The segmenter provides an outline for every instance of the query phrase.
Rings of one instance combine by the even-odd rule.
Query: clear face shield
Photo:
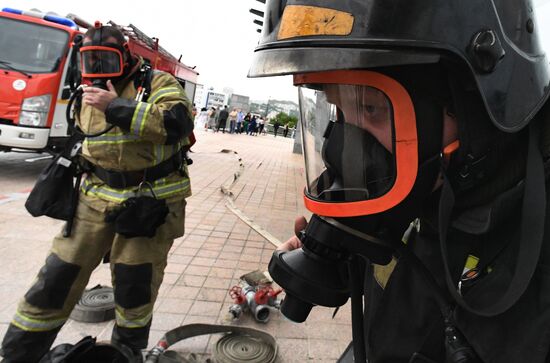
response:
[[[90,78],[94,79],[101,78],[113,78],[121,76],[124,71],[124,58],[122,52],[117,44],[113,44],[112,46],[108,45],[94,46],[93,45],[81,47],[82,76],[85,78]]]
[[[409,96],[404,88],[396,81],[379,73],[367,71],[334,71],[304,74],[295,76],[295,84],[299,86],[302,135],[307,184],[305,194],[306,207],[316,214],[331,217],[347,217],[374,214],[390,209],[404,199],[413,186],[417,170],[417,146],[414,110]]]

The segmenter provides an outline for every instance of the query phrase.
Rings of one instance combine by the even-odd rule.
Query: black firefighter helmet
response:
[[[548,61],[539,43],[537,24],[531,0],[476,0],[472,1],[446,0],[417,1],[401,0],[268,0],[266,4],[263,32],[249,73],[250,77],[260,77],[339,69],[359,69],[395,65],[436,63],[443,57],[451,57],[466,65],[474,77],[490,117],[499,129],[510,132],[517,131],[527,124],[544,103],[549,91]]]
[[[262,33],[249,74],[250,78],[292,74],[299,89],[302,137],[306,168],[305,206],[315,214],[311,229],[316,228],[318,239],[311,245],[304,243],[305,251],[277,252],[270,264],[271,275],[287,292],[312,305],[339,306],[345,302],[349,294],[347,275],[338,261],[344,261],[349,253],[366,255],[374,263],[387,264],[394,244],[385,244],[385,239],[399,242],[410,221],[417,217],[422,204],[433,192],[442,164],[446,164],[452,184],[458,194],[468,191],[456,200],[462,209],[487,202],[525,179],[528,186],[534,180],[537,188],[526,189],[524,200],[532,201],[535,194],[544,195],[544,178],[539,175],[543,165],[533,137],[523,131],[547,101],[550,78],[547,59],[539,43],[536,17],[531,0],[443,0],[421,1],[399,0],[267,0]],[[545,205],[529,209],[524,202],[522,225],[530,218],[537,221],[537,235],[522,236],[540,246]],[[456,143],[444,143],[445,124],[448,117],[456,121],[458,138]],[[329,235],[325,230],[347,232],[351,244],[336,238],[325,242],[319,241]],[[324,270],[333,277],[338,269],[338,279],[312,278]],[[304,320],[309,311],[298,311],[294,320]],[[313,253],[325,257],[320,266],[318,256],[310,258]],[[369,241],[360,249],[358,240]]]

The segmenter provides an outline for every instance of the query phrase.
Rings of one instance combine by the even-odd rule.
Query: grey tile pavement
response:
[[[170,253],[163,283],[157,300],[149,343],[153,346],[164,332],[182,324],[201,323],[233,324],[251,327],[266,331],[275,337],[280,348],[278,362],[334,362],[351,340],[351,329],[349,304],[343,307],[333,320],[331,309],[315,307],[306,323],[296,324],[287,320],[276,311],[272,312],[270,321],[266,324],[257,323],[247,314],[237,321],[228,321],[227,314],[231,301],[228,290],[242,274],[258,269],[265,271],[274,247],[226,208],[220,186],[232,184],[239,157],[244,165],[244,172],[232,189],[235,205],[256,223],[282,241],[287,239],[293,232],[293,222],[296,216],[308,214],[302,204],[302,191],[304,184],[304,170],[301,155],[292,154],[292,140],[271,136],[256,136],[204,133],[201,129],[197,134],[198,141],[191,156],[195,162],[190,166],[193,194],[188,200],[185,236],[175,241]],[[0,264],[0,337],[4,333],[15,310],[16,303],[29,287],[45,258],[53,236],[62,227],[62,223],[48,218],[33,218],[24,210],[24,199],[39,172],[48,160],[41,160],[30,163],[23,160],[34,156],[10,153],[0,155]],[[109,340],[113,323],[87,324],[69,321],[60,332],[55,344],[66,342],[74,343],[85,335],[95,335],[100,340]],[[177,345],[174,349],[186,353],[208,353],[218,336],[191,338]],[[110,273],[107,265],[101,265],[94,272],[88,286],[110,283]],[[220,153],[223,148],[237,153]]]

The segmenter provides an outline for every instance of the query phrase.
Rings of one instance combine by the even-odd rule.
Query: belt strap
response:
[[[167,176],[176,171],[181,170],[182,165],[184,160],[181,151],[178,151],[170,158],[150,168],[134,171],[116,171],[102,168],[100,166],[89,163],[85,167],[111,188],[120,189],[139,186],[143,182],[153,182],[159,179]]]
[[[191,337],[208,334],[223,333],[232,333],[221,338],[216,345],[213,352],[216,362],[273,363],[277,356],[277,352],[278,348],[275,339],[269,334],[265,332],[251,328],[225,325],[193,324],[188,324],[169,331],[162,337],[153,349],[147,353],[145,363],[154,363],[163,362],[163,357],[167,348],[180,341]],[[243,346],[253,344],[255,344],[254,349],[241,349]]]

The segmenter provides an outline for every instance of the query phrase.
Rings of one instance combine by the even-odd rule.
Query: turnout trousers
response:
[[[77,211],[71,236],[65,239],[61,233],[54,238],[52,247],[44,265],[40,270],[33,284],[19,304],[16,313],[3,339],[1,354],[7,363],[35,363],[48,352],[59,331],[68,318],[74,306],[78,301],[88,283],[91,273],[109,252],[112,283],[114,289],[116,309],[116,323],[113,329],[112,341],[126,345],[135,350],[146,348],[152,319],[153,308],[167,263],[167,256],[175,238],[182,236],[184,232],[185,200],[168,204],[170,211],[166,218],[166,222],[158,228],[154,238],[140,237],[129,239],[115,233],[113,225],[104,222],[105,215],[110,209],[101,212],[87,204],[81,199]]]

